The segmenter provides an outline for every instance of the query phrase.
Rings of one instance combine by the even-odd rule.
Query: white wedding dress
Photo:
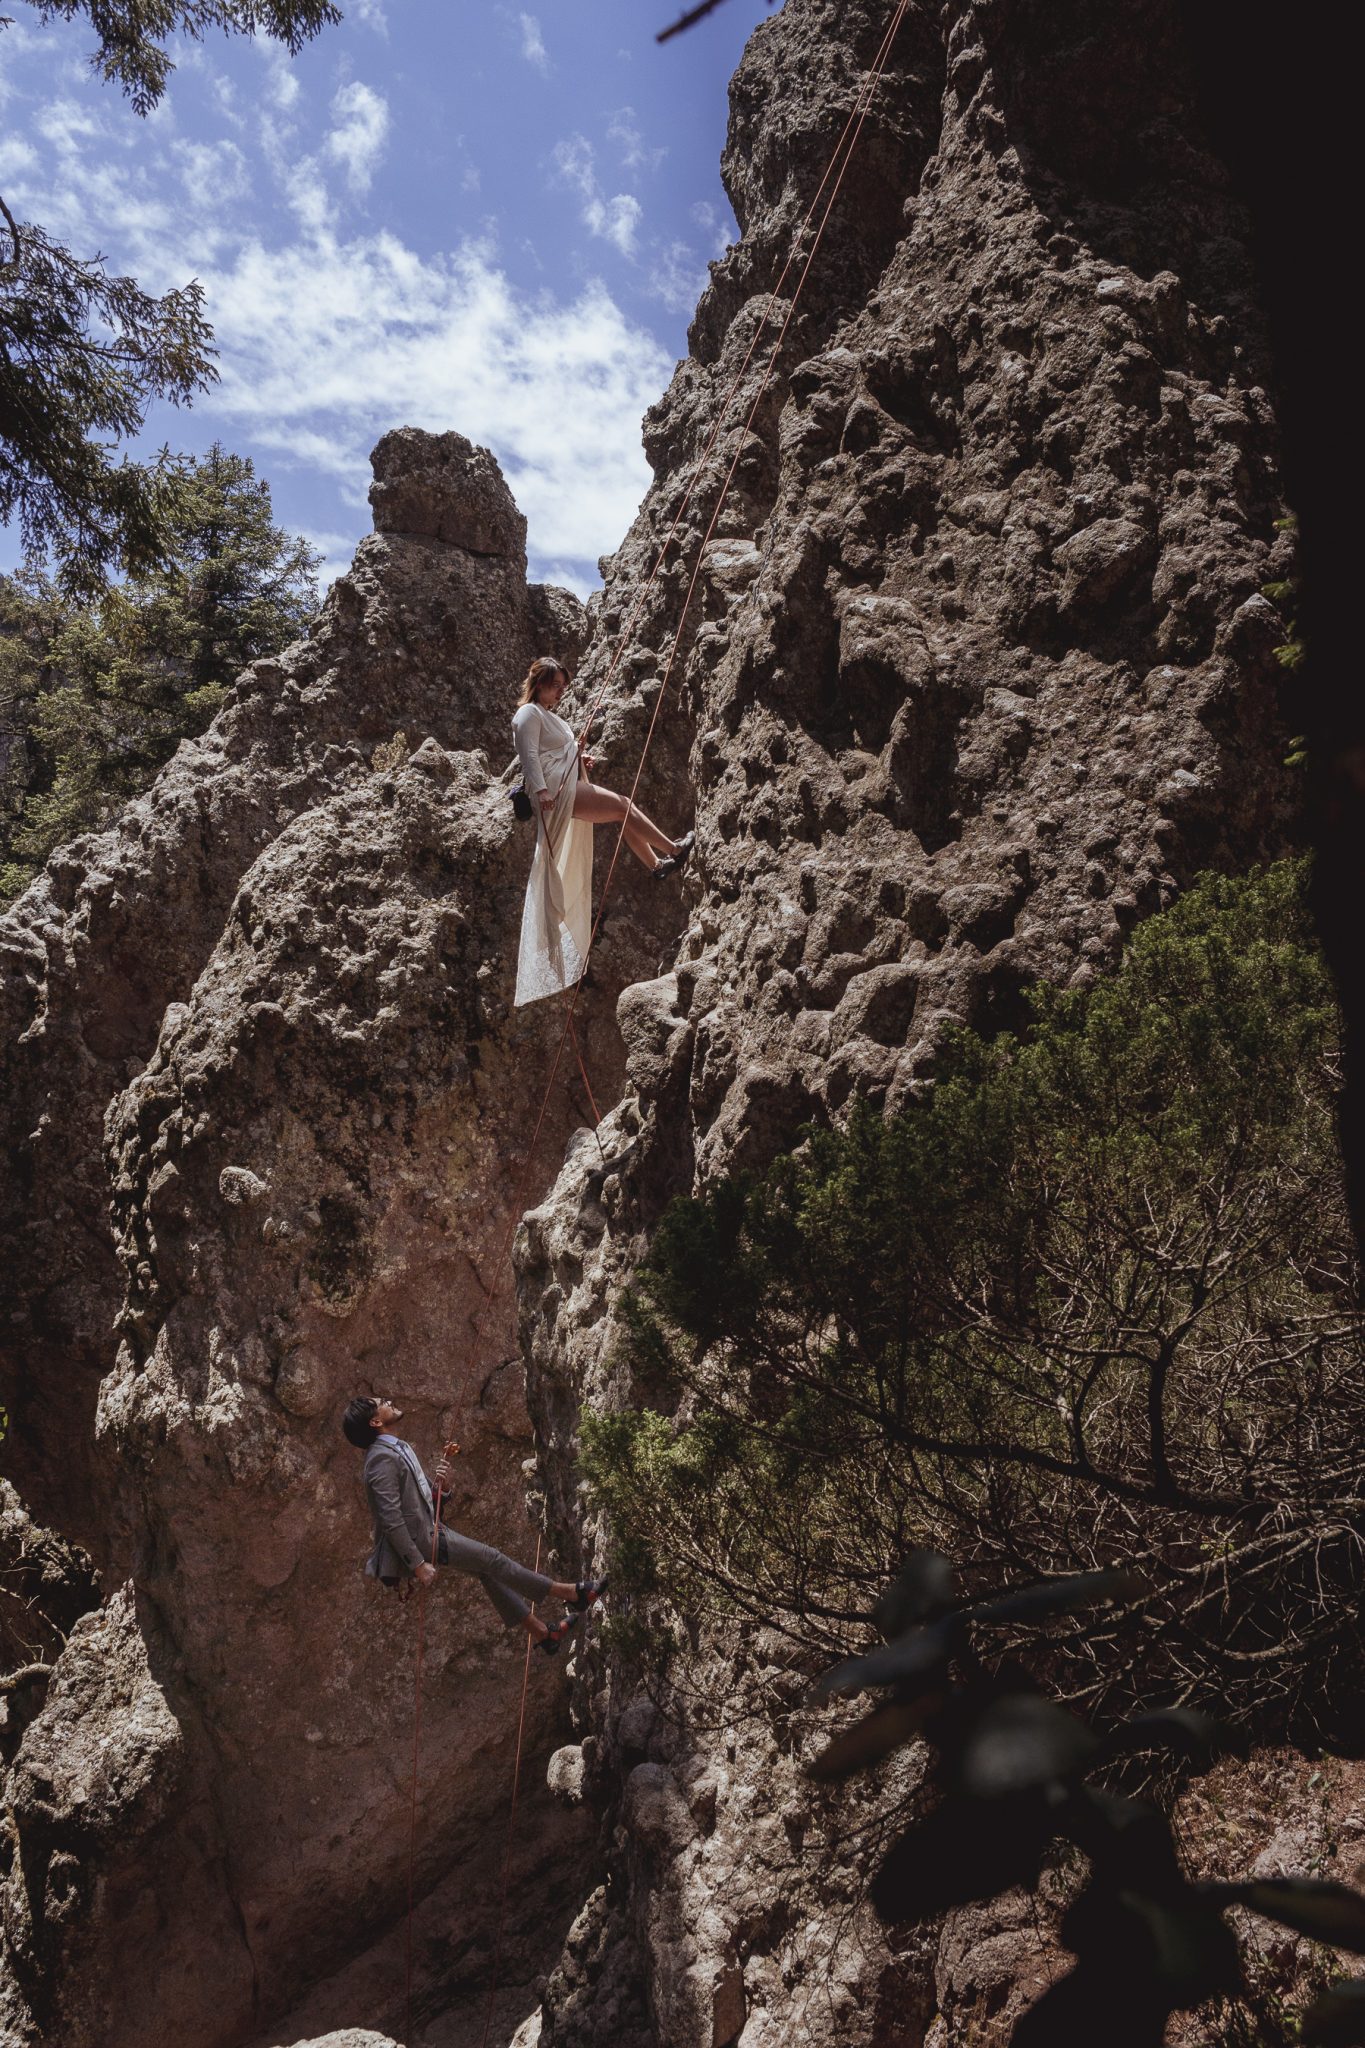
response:
[[[576,983],[583,972],[590,940],[593,827],[590,822],[572,817],[580,762],[573,728],[555,713],[533,702],[519,708],[512,725],[525,786],[535,808],[537,838],[535,856],[527,888],[520,939],[515,1005],[520,1006],[557,994]],[[556,797],[548,819],[542,814],[538,793],[548,788]]]

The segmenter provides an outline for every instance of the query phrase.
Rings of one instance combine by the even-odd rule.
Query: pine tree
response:
[[[158,298],[144,292],[133,278],[111,275],[100,258],[83,259],[53,239],[40,224],[20,220],[0,196],[0,523],[18,522],[30,559],[52,558],[68,591],[90,593],[116,568],[137,575],[159,558],[179,472],[167,455],[145,463],[118,457],[117,444],[140,432],[151,403],[159,397],[181,405],[214,381],[212,331],[204,317],[202,288],[195,280]],[[121,86],[139,115],[150,113],[164,94],[173,66],[166,44],[175,32],[200,40],[209,30],[275,36],[293,53],[340,15],[329,0],[148,0],[31,0],[42,21],[88,15],[98,37],[91,64],[102,77]],[[0,15],[0,35],[11,19]]]
[[[0,580],[0,901],[23,888],[55,846],[83,830],[106,823],[152,780],[182,739],[204,731],[240,669],[296,639],[318,602],[316,550],[275,524],[268,484],[256,477],[252,463],[215,445],[204,458],[182,460],[164,535],[164,561],[85,603],[68,598],[52,579],[37,571]]]

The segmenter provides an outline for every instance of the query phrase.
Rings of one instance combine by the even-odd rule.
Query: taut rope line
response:
[[[631,629],[651,589],[716,442],[814,214],[832,174],[834,181],[757,391],[744,422],[696,558],[630,790],[629,801],[634,802],[674,668],[705,554],[728,496],[746,440],[766,393],[812,264],[816,256],[909,0],[900,0],[858,94],[754,336],[725,397],[720,415],[695,465],[690,482],[620,636],[616,652],[582,725],[585,736],[616,670]],[[573,985],[533,1133],[514,1186],[510,1215],[496,1269],[497,1276],[475,1318],[471,1334],[471,1357],[460,1382],[455,1403],[458,1413],[478,1361],[477,1342],[484,1318],[502,1292],[503,1278],[522,1213],[522,1198],[567,1044],[572,1038],[595,1117],[597,1113],[574,1028],[576,1006],[610,893],[625,836],[625,818],[620,825],[578,980]],[[532,1642],[528,1634],[515,1755],[511,1813],[503,1869],[495,1943],[481,2048],[487,2048],[497,1983],[519,1784]],[[420,1587],[419,1600],[407,1926],[407,2032],[411,2035],[412,1940],[421,1688],[426,1588]],[[439,1544],[441,1487],[435,1497],[434,1564]],[[538,1535],[535,1565],[539,1568],[542,1538]]]
[[[506,1905],[509,1886],[511,1846],[515,1832],[530,1665],[533,1645],[529,1633],[525,1650],[506,1851],[504,1857],[499,1903],[481,2048],[487,2048],[497,1987]],[[534,1568],[539,1571],[543,1539],[538,1533]]]
[[[736,448],[700,548],[629,796],[632,803],[638,789],[705,552],[723,508],[749,430],[761,404],[845,174],[909,0],[900,0],[805,216],[761,322],[723,403],[728,411],[771,313],[778,293],[796,259],[795,244],[805,234],[841,154],[843,160],[800,274],[760,386],[736,441]],[[515,1184],[510,1220],[493,1271],[502,1276],[521,1217],[520,1201],[574,1021],[578,997],[607,904],[624,836],[624,820],[618,834],[578,982],[574,985],[533,1133]],[[620,660],[628,634],[655,578],[725,420],[724,411],[708,440],[672,524],[658,552],[646,586],[631,609],[610,668],[589,709],[581,730],[587,731]],[[461,1405],[477,1363],[477,1341],[485,1315],[501,1294],[501,1276],[486,1294],[471,1331],[471,1358],[457,1389],[456,1408]]]
[[[781,273],[769,293],[767,306],[724,398],[705,445],[694,463],[690,480],[644,584],[634,602],[617,639],[616,652],[582,722],[578,738],[581,746],[604,699],[633,627],[656,580],[665,557],[703,475],[708,458],[726,424],[730,410],[757,347],[770,322],[802,240],[810,226],[822,196],[856,121],[859,127],[886,60],[904,9],[899,8],[887,31],[832,152],[820,182],[794,237]]]

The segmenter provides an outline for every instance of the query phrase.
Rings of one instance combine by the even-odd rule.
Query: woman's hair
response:
[[[567,686],[569,678],[568,671],[562,662],[551,656],[542,656],[533,661],[521,685],[518,701],[518,707],[538,701],[537,689],[556,675],[563,674]]]

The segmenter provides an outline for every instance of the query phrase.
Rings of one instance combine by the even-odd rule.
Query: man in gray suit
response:
[[[373,1522],[374,1547],[365,1572],[392,1587],[411,1580],[424,1587],[435,1581],[437,1565],[447,1565],[478,1578],[506,1627],[523,1626],[546,1654],[555,1654],[577,1620],[600,1596],[607,1582],[558,1582],[513,1561],[499,1551],[453,1531],[443,1521],[438,1533],[432,1488],[413,1449],[394,1431],[404,1412],[387,1397],[356,1397],[349,1403],[341,1424],[348,1441],[365,1452],[363,1477]],[[561,1600],[573,1611],[549,1626],[528,1605],[547,1596]],[[453,1472],[444,1456],[434,1470],[443,1492]]]

